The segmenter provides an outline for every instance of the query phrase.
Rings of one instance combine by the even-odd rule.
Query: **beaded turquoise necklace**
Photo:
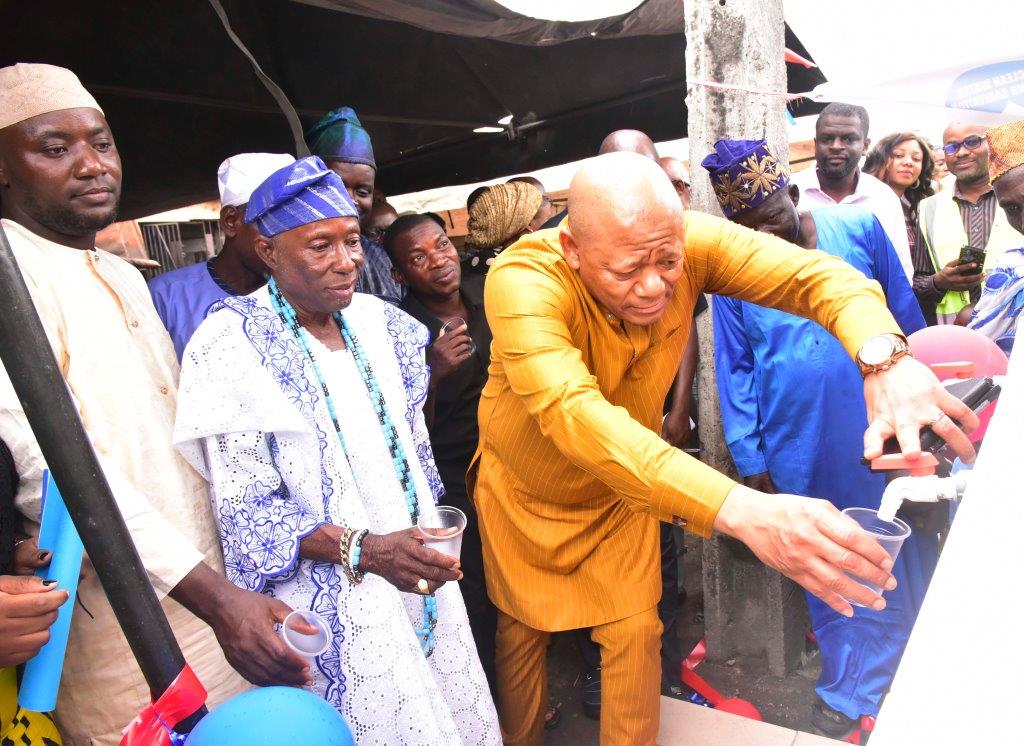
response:
[[[339,327],[346,346],[352,355],[359,373],[363,381],[388,445],[396,475],[403,489],[406,505],[413,526],[417,525],[419,516],[418,500],[409,462],[396,428],[385,405],[384,397],[370,364],[361,346],[340,311],[334,311],[333,317]],[[268,283],[271,305],[286,328],[290,330],[309,359],[325,400],[343,453],[351,466],[351,460],[346,446],[333,400],[310,345],[308,333],[299,323],[294,309],[281,293],[276,282],[272,277]],[[415,631],[426,656],[431,656],[436,643],[434,633],[437,622],[437,600],[432,594],[424,596],[423,625]]]

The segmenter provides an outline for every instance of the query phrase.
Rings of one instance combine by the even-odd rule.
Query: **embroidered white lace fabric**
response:
[[[326,522],[386,533],[410,527],[410,518],[385,438],[350,351],[330,352],[315,341],[313,351],[336,408],[349,456],[347,462],[310,364],[272,312],[265,288],[212,314],[198,329],[185,352],[175,441],[184,456],[210,481],[229,578],[240,586],[273,595],[294,608],[313,609],[327,619],[336,637],[331,649],[315,660],[313,690],[340,709],[358,744],[500,744],[500,734],[494,707],[477,655],[458,585],[450,582],[439,589],[435,652],[426,659],[413,630],[422,624],[423,598],[400,592],[382,578],[369,574],[360,585],[351,586],[338,566],[298,559],[298,540]],[[432,505],[437,484],[421,409],[426,370],[421,354],[426,332],[417,322],[379,300],[359,294],[344,314],[368,357],[409,460],[422,510]]]

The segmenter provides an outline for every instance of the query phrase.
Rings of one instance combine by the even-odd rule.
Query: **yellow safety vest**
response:
[[[924,200],[919,204],[919,223],[925,246],[937,271],[958,257],[962,247],[967,246],[969,241],[962,219],[958,203],[953,199],[954,186],[951,182],[943,191]],[[1021,246],[1021,236],[1007,222],[1004,211],[997,204],[995,217],[987,245],[983,247],[986,252],[985,271],[991,269],[1004,251]],[[935,308],[939,316],[956,314],[971,302],[968,291],[951,291],[946,292]]]

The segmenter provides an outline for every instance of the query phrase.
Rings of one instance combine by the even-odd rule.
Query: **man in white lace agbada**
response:
[[[419,512],[430,510],[441,489],[421,411],[428,384],[424,353],[428,337],[425,327],[389,304],[354,290],[362,257],[357,213],[340,178],[318,158],[309,156],[276,172],[252,194],[246,216],[261,231],[256,250],[273,273],[269,284],[248,296],[227,299],[204,320],[185,350],[175,440],[184,456],[209,479],[229,578],[238,585],[319,613],[333,630],[333,644],[312,662],[313,689],[341,711],[359,743],[498,744],[500,736],[491,696],[477,656],[461,595],[454,581],[462,576],[456,559],[424,547],[415,528]]]

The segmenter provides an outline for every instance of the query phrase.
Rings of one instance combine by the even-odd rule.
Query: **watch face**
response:
[[[890,358],[895,352],[895,343],[890,339],[883,336],[877,336],[868,339],[864,344],[860,352],[859,357],[861,362],[866,365],[879,365]]]

